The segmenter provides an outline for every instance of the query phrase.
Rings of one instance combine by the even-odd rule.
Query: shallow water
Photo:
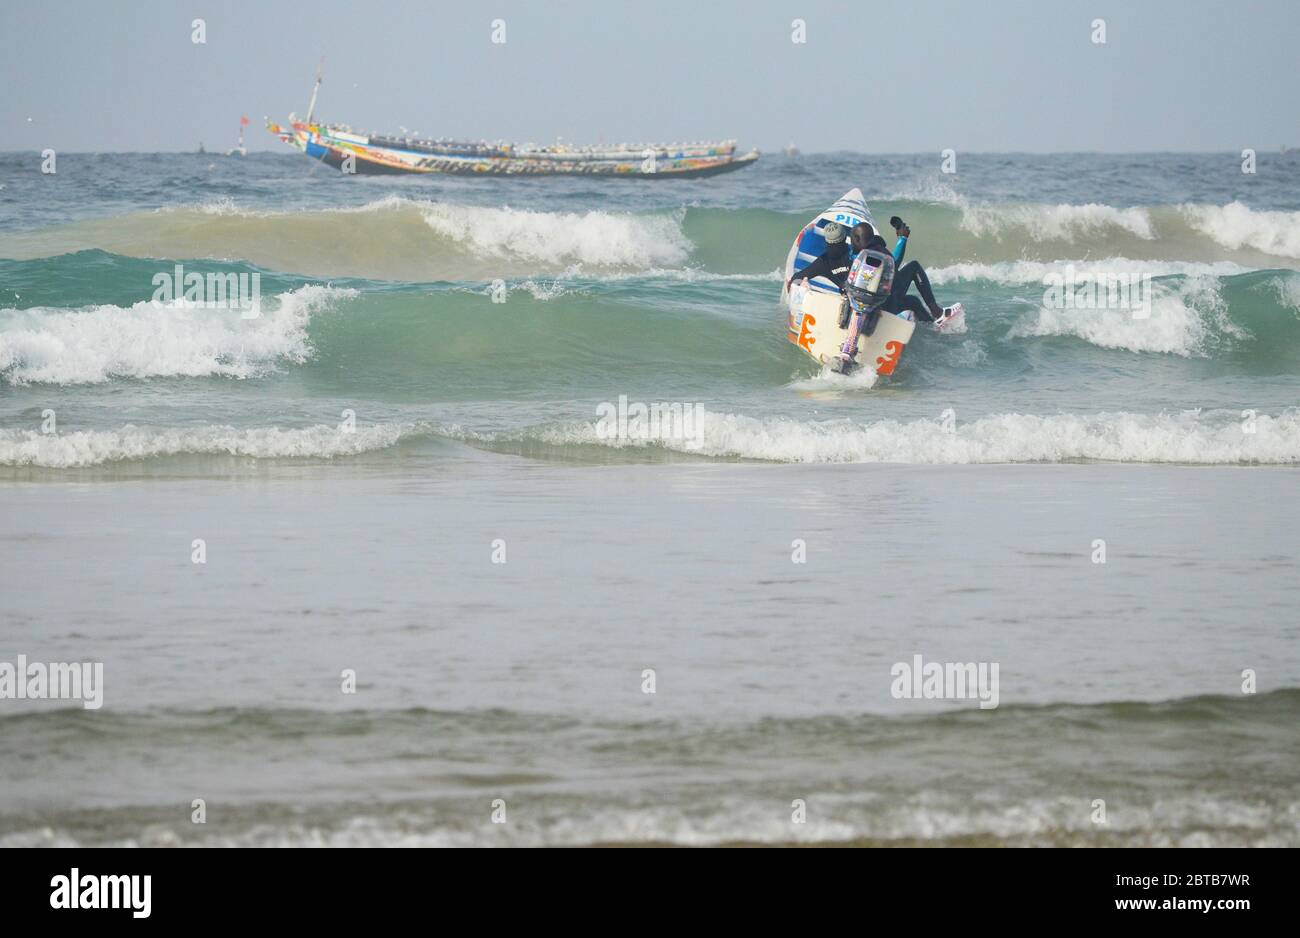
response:
[[[6,702],[4,842],[425,843],[808,840],[1297,844],[1294,737],[1300,664],[1293,569],[1298,521],[1290,469],[1118,467],[566,467],[464,451],[411,459],[399,478],[365,465],[233,479],[194,478],[9,485],[2,490],[7,578],[26,585],[7,596],[8,645],[35,658],[104,661],[104,707],[97,711],[54,709],[46,702]],[[927,661],[999,663],[997,709],[967,701],[896,700],[890,668],[919,654]],[[203,828],[187,822],[192,799],[205,798],[212,818]],[[497,797],[515,819],[502,830],[488,818]],[[810,806],[807,826],[790,824],[793,798]],[[1259,694],[1241,694],[1243,669],[1257,670]],[[1111,821],[1091,822],[1092,799],[1106,799]],[[206,540],[207,563],[190,562],[194,537]],[[341,692],[342,669],[356,671],[357,693]],[[1107,540],[1106,564],[1093,563],[1095,538]],[[643,693],[644,669],[655,670],[655,694]],[[806,542],[806,563],[793,563],[795,539]],[[505,563],[491,562],[496,539],[504,541]]]

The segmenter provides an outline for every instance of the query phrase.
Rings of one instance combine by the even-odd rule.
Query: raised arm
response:
[[[893,251],[893,257],[896,267],[901,265],[902,259],[905,252],[907,239],[910,235],[910,227],[903,222],[897,215],[890,218],[890,224],[894,228],[897,238]]]

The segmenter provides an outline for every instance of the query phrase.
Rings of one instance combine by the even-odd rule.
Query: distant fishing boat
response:
[[[583,175],[649,178],[677,178],[710,176],[738,170],[754,163],[760,157],[757,150],[737,156],[735,140],[682,144],[575,147],[559,143],[551,146],[479,143],[360,133],[343,124],[325,124],[313,120],[321,79],[319,71],[306,118],[301,121],[291,114],[287,126],[267,120],[267,129],[283,141],[333,167],[360,174],[561,175]]]
[[[249,124],[249,118],[241,115],[238,139],[238,145],[226,153],[227,156],[247,156],[247,151],[244,144],[244,127]]]

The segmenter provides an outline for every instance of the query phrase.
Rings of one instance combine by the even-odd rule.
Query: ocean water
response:
[[[747,171],[704,181],[349,178],[298,155],[60,154],[57,175],[41,175],[36,154],[0,153],[0,660],[103,661],[105,706],[0,699],[0,844],[583,844],[587,843],[1300,844],[1300,681],[1297,466],[1300,448],[1300,158],[1261,153],[1257,174],[1243,174],[1237,155],[964,155],[953,175],[933,155],[765,157]],[[878,220],[903,215],[941,302],[965,304],[967,331],[950,336],[919,329],[894,376],[874,382],[825,375],[786,340],[778,270],[799,227],[850,187],[861,186]],[[890,667],[914,659],[999,664],[999,705],[895,698]],[[154,301],[156,275],[183,271],[259,276],[256,312]],[[1052,278],[1149,277],[1146,308],[1058,308],[1047,295]],[[597,416],[619,399],[690,407],[694,431],[610,439]],[[194,798],[206,800],[207,824],[190,822]],[[342,670],[357,672],[356,694],[340,692]]]

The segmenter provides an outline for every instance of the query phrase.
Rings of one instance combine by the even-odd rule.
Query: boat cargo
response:
[[[579,175],[651,178],[686,178],[716,175],[742,169],[759,159],[757,149],[737,156],[736,141],[577,147],[560,143],[548,145],[472,142],[355,132],[349,125],[316,122],[313,117],[320,80],[318,76],[307,118],[301,121],[291,114],[287,125],[267,121],[267,129],[286,143],[331,166],[357,174],[552,175]]]

